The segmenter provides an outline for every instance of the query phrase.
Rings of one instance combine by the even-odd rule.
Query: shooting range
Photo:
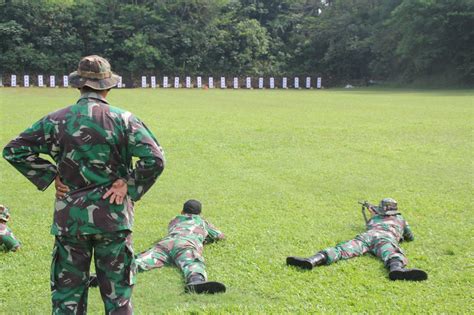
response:
[[[171,1],[67,0],[0,0],[0,136],[4,158],[0,162],[0,204],[9,207],[9,221],[0,219],[0,314],[47,314],[53,311],[52,293],[74,298],[81,296],[69,290],[51,292],[51,263],[68,261],[73,266],[80,259],[91,260],[90,273],[96,273],[97,249],[82,256],[70,247],[53,247],[71,231],[55,227],[54,220],[101,226],[89,234],[73,233],[71,239],[104,239],[120,234],[121,257],[109,259],[108,271],[114,271],[125,287],[135,280],[131,295],[134,314],[474,314],[472,265],[473,193],[474,41],[472,1],[273,0]],[[161,267],[132,275],[132,256],[158,246],[156,242],[170,236],[170,221],[180,214],[189,198],[202,202],[202,218],[226,235],[224,240],[215,241],[203,222],[184,231],[204,242],[201,254],[182,256],[205,266],[205,282],[225,283],[225,293],[201,294],[187,292],[191,277],[186,277],[173,258]],[[425,271],[428,277],[422,281],[392,279],[389,261],[378,258],[376,247],[390,233],[386,247],[402,249],[391,252],[403,265],[396,275],[412,269]],[[53,271],[53,283],[86,285],[85,269]],[[100,288],[88,288],[88,314],[106,314]],[[111,204],[105,193],[121,183],[124,205]],[[387,214],[380,205],[383,198],[392,198],[398,202],[397,214]],[[83,56],[98,55],[107,60],[79,68]],[[132,227],[124,225],[106,235],[101,229],[121,220],[134,223]],[[9,250],[7,238],[12,233],[22,244],[18,251]],[[288,256],[306,259],[311,268],[288,264]],[[56,196],[61,187],[58,180],[73,184],[63,199]],[[151,171],[160,165],[161,148],[165,159],[163,172]],[[100,85],[77,86],[87,77]],[[59,304],[74,313],[75,301]],[[120,295],[122,290],[110,284],[111,296]],[[317,265],[314,257],[324,252],[325,262]],[[34,169],[20,168],[31,161],[36,161]],[[151,187],[144,179],[159,176]],[[334,249],[339,244],[347,244],[346,251]],[[365,233],[377,234],[377,238],[364,238]],[[415,239],[408,237],[406,221]],[[84,170],[73,176],[71,169]]]

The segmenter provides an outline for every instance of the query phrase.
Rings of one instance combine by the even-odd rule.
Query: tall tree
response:
[[[201,74],[252,75],[321,75],[334,84],[355,80],[379,79],[412,81],[438,77],[447,82],[474,83],[474,0],[208,0],[11,0],[0,5],[0,73],[66,73],[75,68],[80,57],[89,54],[100,54],[113,60],[114,70],[131,79],[146,74],[191,75]]]
[[[459,79],[474,83],[474,58],[472,52],[474,48],[474,2],[470,0],[404,0],[402,4],[395,9],[386,23],[386,28],[378,38],[381,44],[376,48],[380,60],[392,59],[391,66],[385,72],[392,71],[392,77],[400,77],[406,80],[413,80],[430,76],[439,77],[443,75],[445,80],[454,80]]]

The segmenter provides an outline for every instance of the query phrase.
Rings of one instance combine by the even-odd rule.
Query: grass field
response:
[[[473,157],[474,91],[362,90],[290,91],[150,90],[113,90],[110,95],[110,103],[131,111],[144,120],[157,137],[166,152],[167,166],[162,176],[150,191],[136,206],[134,245],[137,252],[146,249],[155,241],[165,235],[167,225],[186,199],[195,198],[202,201],[204,215],[228,235],[225,242],[208,245],[204,251],[210,279],[225,282],[228,293],[212,297],[183,294],[183,279],[176,268],[164,268],[139,275],[133,298],[137,314],[154,313],[302,313],[306,312],[351,313],[474,313]],[[41,193],[4,160],[0,162],[0,202],[9,205],[12,211],[11,227],[24,245],[19,253],[0,253],[0,313],[30,313],[45,314],[50,312],[49,269],[53,237],[48,233],[52,218],[53,188]],[[390,282],[381,262],[370,255],[307,271],[285,267],[286,255],[309,255],[320,249],[350,238],[365,229],[357,201],[367,199],[375,203],[383,197],[394,197],[414,230],[416,241],[402,245],[409,258],[409,266],[427,270],[429,280],[421,283]],[[42,116],[77,99],[76,89],[0,89],[0,143],[2,147],[12,138]],[[89,313],[102,313],[103,309],[98,290],[90,290]]]

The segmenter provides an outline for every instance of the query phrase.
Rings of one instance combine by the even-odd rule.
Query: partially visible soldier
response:
[[[164,158],[162,150],[154,136],[142,121],[129,112],[109,105],[106,99],[108,92],[119,82],[119,76],[112,72],[109,62],[100,56],[93,55],[82,58],[77,70],[69,75],[70,86],[80,89],[81,94],[77,103],[47,115],[34,124],[9,143],[3,150],[3,157],[43,192],[54,181],[57,189],[53,224],[50,232],[55,236],[51,272],[52,308],[54,314],[63,313],[86,314],[90,264],[93,253],[101,294],[107,314],[129,314],[133,312],[131,297],[136,269],[132,244],[132,229],[134,213],[134,202],[140,199],[150,188],[164,169]],[[39,156],[45,153],[54,159],[55,165]],[[136,164],[132,168],[132,157],[138,157]]]
[[[207,274],[205,268],[204,259],[202,255],[203,251],[203,244],[224,239],[225,235],[210,223],[200,216],[201,210],[201,203],[196,200],[189,200],[184,203],[182,212],[169,223],[167,236],[155,244],[152,248],[137,255],[136,260],[138,271],[142,272],[172,264],[176,265],[183,273],[186,281],[185,292],[204,293],[208,293],[212,294],[221,292],[225,292],[226,288],[224,284],[217,282],[207,281]],[[95,282],[92,277],[91,283]]]
[[[367,223],[367,232],[357,235],[354,239],[337,244],[336,246],[325,249],[308,258],[289,256],[286,261],[288,265],[296,266],[304,269],[308,269],[325,264],[328,265],[342,259],[343,260],[359,256],[369,252],[375,255],[381,259],[389,270],[389,280],[404,280],[421,281],[427,279],[427,274],[423,270],[415,269],[405,269],[408,261],[404,253],[398,243],[403,240],[410,241],[414,240],[414,236],[407,222],[398,211],[397,202],[391,198],[386,198],[381,200],[378,207],[368,204],[368,207],[373,216]]]
[[[21,244],[17,238],[14,235],[11,229],[7,225],[8,220],[9,222],[10,217],[10,213],[9,208],[3,205],[0,205],[0,248],[2,248],[6,251],[16,251],[20,248]]]

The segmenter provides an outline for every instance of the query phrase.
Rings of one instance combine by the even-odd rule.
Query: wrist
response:
[[[124,178],[118,178],[116,181],[116,182],[121,181],[124,183],[122,184],[127,184],[127,180]]]

